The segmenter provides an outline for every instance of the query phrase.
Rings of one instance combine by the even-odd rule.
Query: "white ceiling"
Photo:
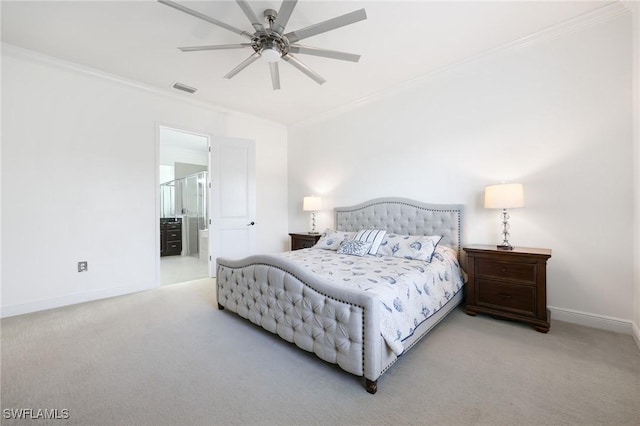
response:
[[[355,102],[447,65],[500,46],[608,4],[596,1],[491,2],[377,1],[299,1],[287,26],[287,32],[362,8],[366,8],[367,20],[303,40],[299,44],[361,54],[360,62],[354,63],[299,54],[298,58],[328,80],[322,87],[287,63],[280,63],[281,91],[272,91],[269,68],[266,62],[257,61],[230,80],[221,78],[253,52],[249,49],[182,53],[176,46],[243,43],[248,39],[153,1],[17,1],[2,1],[2,41],[7,43],[161,88],[168,88],[176,81],[198,88],[197,94],[184,96],[287,124],[298,122]],[[249,21],[234,1],[189,1],[181,4],[252,33]],[[250,1],[259,17],[266,8],[279,9],[281,1]]]

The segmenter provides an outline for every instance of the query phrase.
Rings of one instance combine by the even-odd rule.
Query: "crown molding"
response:
[[[252,115],[247,113],[226,108],[206,102],[188,97],[189,95],[179,93],[175,93],[169,89],[160,88],[96,69],[20,47],[2,41],[1,46],[2,54],[37,63],[47,64],[47,65],[61,69],[91,76],[143,91],[192,106],[208,110],[223,115],[237,114],[251,119],[252,120],[281,125],[285,125],[265,118]]]
[[[531,34],[493,48],[437,68],[414,78],[358,99],[350,103],[319,114],[311,118],[296,122],[289,125],[291,127],[313,123],[356,109],[360,107],[414,88],[442,74],[453,70],[465,65],[472,63],[494,56],[524,49],[559,38],[563,36],[589,28],[631,13],[628,6],[623,5],[620,1],[616,1],[557,24],[550,26]]]
[[[629,15],[630,11],[622,2],[616,1],[563,22],[549,27],[505,45],[505,50],[516,50],[520,49],[559,38],[565,35],[573,33],[604,23],[622,16]],[[513,44],[513,46],[508,45]]]
[[[640,12],[640,2],[639,4],[637,0],[619,0],[621,4],[631,12],[636,14]]]

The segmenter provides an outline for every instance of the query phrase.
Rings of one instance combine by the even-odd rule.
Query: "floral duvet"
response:
[[[377,295],[381,304],[381,333],[384,340],[396,355],[400,355],[404,349],[402,342],[413,334],[416,327],[435,313],[463,288],[464,280],[463,272],[459,265],[455,250],[442,246],[437,246],[430,263],[420,260],[410,260],[398,257],[387,257],[367,255],[362,257],[338,253],[332,250],[313,248],[281,253],[290,261],[306,268],[328,280],[343,285],[357,288]]]

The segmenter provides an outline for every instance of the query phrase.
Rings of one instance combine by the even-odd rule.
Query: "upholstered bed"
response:
[[[335,209],[335,227],[337,231],[353,236],[356,231],[371,229],[387,231],[383,244],[392,243],[395,236],[436,236],[437,244],[429,261],[398,256],[390,257],[389,247],[381,254],[360,257],[314,248],[273,255],[257,255],[238,260],[217,258],[217,295],[219,308],[230,310],[271,332],[328,362],[336,364],[345,371],[364,378],[367,392],[377,392],[377,380],[405,352],[413,346],[462,301],[463,272],[460,268],[463,206],[450,204],[427,204],[403,198],[380,198],[350,207]],[[395,320],[389,315],[410,310],[406,307],[416,297],[424,297],[430,293],[438,293],[441,299],[416,305],[422,308],[409,323],[409,328],[400,332],[401,326],[390,325]],[[402,288],[402,299],[384,294],[397,288]],[[381,282],[384,289],[378,290],[368,283]],[[374,275],[364,275],[367,268]]]

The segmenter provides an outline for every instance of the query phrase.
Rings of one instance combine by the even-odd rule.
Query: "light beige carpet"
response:
[[[302,351],[227,311],[217,311],[213,280],[202,280],[160,288],[142,293],[5,319],[1,323],[1,390],[2,424],[119,425],[295,424],[430,425],[640,425],[640,352],[631,337],[554,321],[548,334],[539,334],[526,325],[496,320],[485,316],[469,317],[458,309],[401,359],[380,379],[377,395],[366,394],[361,380]],[[11,409],[47,409],[68,410],[68,420],[13,420],[6,417]]]

